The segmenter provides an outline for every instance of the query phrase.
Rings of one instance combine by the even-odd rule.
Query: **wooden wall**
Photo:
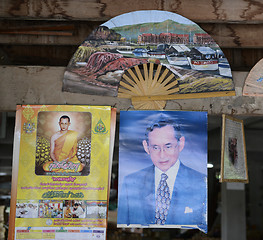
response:
[[[118,15],[132,11],[143,10],[163,10],[177,13],[197,23],[215,39],[226,55],[233,71],[244,71],[248,73],[251,69],[263,56],[263,2],[251,0],[222,0],[218,1],[210,0],[137,0],[130,1],[126,0],[47,0],[1,0],[0,5],[0,62],[1,66],[0,71],[0,78],[6,77],[7,69],[15,80],[13,87],[7,86],[1,81],[1,88],[5,88],[5,101],[10,98],[11,94],[17,86],[25,87],[20,81],[27,82],[33,76],[29,74],[37,69],[29,66],[45,66],[39,68],[51,67],[52,71],[57,67],[56,72],[61,67],[65,67],[78,46],[93,30],[102,23]],[[14,73],[18,74],[19,66],[24,66],[29,75],[18,81]],[[44,97],[40,95],[38,100],[28,98],[26,103],[43,103]],[[14,110],[13,103],[9,107],[1,106],[1,110]],[[240,80],[234,79],[239,85],[244,82],[245,76]],[[16,104],[23,103],[22,98],[17,97]],[[70,103],[82,102],[74,100]],[[256,109],[255,113],[262,112]],[[82,95],[79,99],[87,97]],[[62,77],[60,72],[57,77]],[[43,75],[43,81],[47,81]],[[62,78],[54,81],[62,81]],[[72,95],[72,100],[76,98]]]
[[[65,66],[77,47],[90,33],[94,29],[102,23],[116,16],[130,11],[145,10],[163,10],[173,12],[181,15],[197,23],[214,38],[221,47],[228,58],[233,70],[244,70],[249,71],[263,56],[263,5],[260,1],[248,0],[223,0],[219,1],[209,0],[137,0],[130,1],[124,0],[50,0],[43,1],[38,0],[2,0],[0,3],[0,50],[1,58],[0,63],[4,64],[25,65],[34,65]]]

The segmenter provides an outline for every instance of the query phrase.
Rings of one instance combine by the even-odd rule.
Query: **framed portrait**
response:
[[[221,158],[221,173],[220,182],[241,182],[248,183],[247,155],[246,154],[245,138],[243,121],[223,114],[222,117],[222,135]]]
[[[120,118],[119,151],[119,180],[118,203],[118,212],[117,221],[118,227],[137,228],[184,228],[199,229],[205,232],[207,231],[207,112],[179,111],[120,111]]]
[[[62,176],[67,175],[86,176],[90,174],[91,137],[91,130],[92,116],[90,112],[84,112],[70,111],[66,112],[58,111],[39,111],[38,116],[37,127],[36,131],[37,135],[36,141],[35,170],[36,175],[43,175]],[[67,134],[60,134],[61,128],[67,129]],[[52,141],[54,142],[53,147],[52,146]],[[57,161],[53,161],[54,157]],[[69,159],[67,160],[63,161],[65,159]]]

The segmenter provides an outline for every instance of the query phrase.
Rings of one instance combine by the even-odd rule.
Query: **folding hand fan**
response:
[[[263,70],[262,72],[263,66],[263,59],[259,60],[256,65],[252,68],[247,77],[244,84],[243,93],[244,96],[263,96]]]
[[[65,91],[125,98],[131,98],[135,109],[164,109],[166,100],[192,98],[198,98],[235,95],[234,86],[229,64],[222,51],[212,38],[197,25],[191,21],[177,14],[165,11],[139,11],[127,13],[116,17],[103,24],[93,31],[77,50],[70,61],[65,72],[63,82],[63,90]]]

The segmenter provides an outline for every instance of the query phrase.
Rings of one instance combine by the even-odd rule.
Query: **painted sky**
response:
[[[118,16],[113,18],[102,25],[102,26],[106,26],[111,29],[111,28],[123,26],[127,25],[131,25],[144,23],[151,22],[162,22],[169,19],[179,23],[186,24],[195,24],[195,23],[184,17],[175,13],[170,12],[166,11],[153,10],[150,10],[146,11],[137,11],[124,14]]]

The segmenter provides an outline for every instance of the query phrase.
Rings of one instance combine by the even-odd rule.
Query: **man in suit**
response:
[[[206,205],[207,199],[206,176],[184,165],[179,159],[180,152],[184,149],[185,141],[185,137],[181,135],[180,127],[171,119],[162,116],[154,122],[146,130],[145,139],[142,143],[145,151],[151,158],[153,165],[131,174],[124,178],[121,190],[119,194],[118,211],[118,224],[138,224],[147,226],[152,224],[163,225],[174,225],[195,226],[206,231],[206,217],[207,213]]]

